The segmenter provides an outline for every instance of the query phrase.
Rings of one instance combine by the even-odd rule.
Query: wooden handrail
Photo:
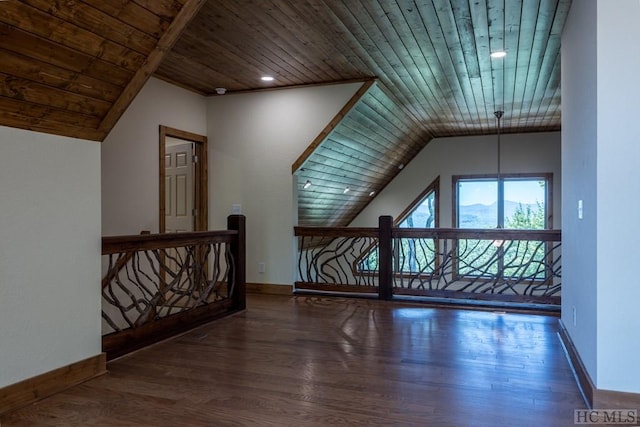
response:
[[[472,229],[450,228],[401,228],[395,227],[391,229],[393,238],[412,238],[459,239],[502,240],[561,241],[561,230],[530,230],[508,229]],[[378,228],[348,227],[294,227],[294,235],[300,237],[328,237],[332,238],[341,237],[378,237]]]
[[[162,234],[137,235],[119,236],[107,236],[102,238],[102,254],[105,255],[117,253],[141,250],[152,250],[220,242],[231,242],[233,237],[239,233],[234,230],[223,230],[221,231],[193,232]]]
[[[553,241],[561,241],[561,230],[530,230],[508,229],[471,229],[449,228],[425,228],[421,229],[415,228],[394,228],[392,232],[393,238],[425,238],[448,239],[507,240]]]

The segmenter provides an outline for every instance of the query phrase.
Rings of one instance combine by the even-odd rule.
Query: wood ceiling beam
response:
[[[148,57],[144,64],[137,71],[111,109],[103,119],[98,129],[101,136],[100,140],[104,140],[108,134],[149,78],[158,67],[162,60],[180,36],[188,24],[206,2],[206,0],[187,0],[180,11],[159,40],[155,48]]]
[[[307,159],[311,156],[318,146],[323,142],[345,117],[355,106],[376,82],[376,79],[370,79],[365,81],[361,87],[358,90],[319,134],[292,165],[292,173],[294,173],[302,167]]]

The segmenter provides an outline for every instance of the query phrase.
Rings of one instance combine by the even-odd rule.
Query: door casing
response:
[[[166,138],[170,137],[186,141],[195,143],[195,153],[197,160],[195,164],[194,179],[195,190],[194,195],[194,208],[196,213],[196,217],[194,223],[194,231],[204,231],[208,230],[208,196],[207,155],[207,137],[205,136],[177,129],[162,125],[159,125],[159,132],[159,233],[166,233],[165,210],[165,156]]]

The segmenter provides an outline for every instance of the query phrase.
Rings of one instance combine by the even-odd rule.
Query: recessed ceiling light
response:
[[[310,180],[307,180],[305,184],[303,185],[303,189],[308,189],[312,184]]]
[[[262,75],[261,80],[266,82],[270,82],[274,80],[274,77],[270,76],[263,76]]]
[[[504,51],[495,51],[490,54],[491,58],[502,58],[506,56],[508,54]]]

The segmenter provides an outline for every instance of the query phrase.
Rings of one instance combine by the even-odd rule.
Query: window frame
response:
[[[452,203],[452,220],[453,228],[460,229],[459,224],[459,217],[458,202],[459,198],[458,189],[458,185],[460,181],[470,181],[493,180],[497,181],[498,186],[497,190],[498,212],[498,226],[495,230],[504,229],[501,225],[504,225],[504,184],[505,180],[534,180],[536,179],[545,181],[545,225],[544,229],[553,229],[553,173],[507,173],[505,174],[490,174],[456,175],[452,175],[452,191],[451,195]],[[458,262],[456,255],[453,265],[453,276],[454,280],[460,280],[466,278],[475,278],[484,276],[472,274],[460,274]],[[459,242],[455,241],[453,251],[458,251]],[[497,255],[500,257],[499,264],[503,262],[501,255]],[[506,276],[502,276],[501,279],[509,278]],[[498,249],[502,252],[502,246]]]
[[[458,188],[459,181],[470,181],[493,180],[497,181],[498,189],[497,199],[498,203],[498,225],[495,229],[504,229],[504,180],[532,180],[537,178],[546,182],[545,195],[545,225],[544,229],[553,229],[553,173],[507,173],[503,174],[483,174],[461,175],[452,175],[452,228],[459,229]]]
[[[437,176],[398,216],[393,222],[393,227],[398,227],[429,195],[432,191],[434,194],[434,215],[435,213],[434,223],[432,228],[439,228],[440,218],[440,204],[439,200],[440,196],[440,176]],[[372,251],[378,247],[378,243],[370,245],[364,253],[354,261],[352,268],[354,275],[368,276],[378,274],[378,270],[364,270],[359,268],[360,262],[368,257]],[[411,272],[395,272],[393,276],[400,277],[411,277]],[[437,256],[435,269],[436,271],[439,264],[439,259]],[[436,249],[438,246],[438,241],[436,238]],[[399,255],[394,254],[394,258]]]
[[[428,196],[432,192],[434,192],[434,208],[435,216],[433,228],[439,228],[440,217],[439,210],[440,177],[438,175],[404,210],[394,219],[393,226],[398,227]]]

